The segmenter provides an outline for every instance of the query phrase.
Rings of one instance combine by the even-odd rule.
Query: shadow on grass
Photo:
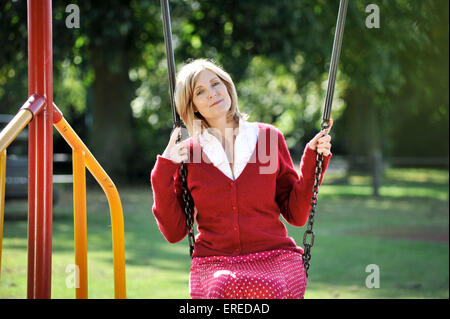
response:
[[[448,298],[448,242],[436,242],[406,238],[390,238],[388,230],[415,229],[416,233],[424,229],[431,234],[437,229],[448,229],[448,199],[425,198],[402,196],[397,197],[383,196],[377,199],[363,194],[336,195],[325,190],[320,193],[315,226],[316,238],[312,253],[310,276],[307,292],[312,298],[373,298]],[[186,238],[176,244],[171,244],[166,241],[159,230],[152,212],[152,195],[150,189],[141,187],[120,192],[124,210],[126,265],[132,275],[127,275],[127,283],[136,282],[136,269],[141,269],[145,276],[156,274],[163,276],[160,281],[178,282],[185,288],[191,262]],[[99,252],[95,258],[112,266],[112,244],[109,208],[101,192],[94,192],[88,199],[88,252]],[[73,222],[71,201],[67,204],[54,207],[53,238],[53,254],[73,252]],[[27,221],[18,219],[5,221],[5,253],[8,248],[26,249]],[[366,266],[374,263],[380,267],[381,289],[368,289],[364,283],[367,277]],[[288,235],[295,238],[297,245],[302,245],[304,229],[287,225]],[[23,239],[19,242],[11,240],[16,238]],[[177,273],[182,277],[170,277]]]
[[[147,192],[141,188],[138,196],[133,192],[124,192],[122,197],[124,216],[126,265],[144,266],[185,271],[189,269],[191,260],[188,254],[188,247],[186,239],[175,245],[166,242],[159,230],[151,211],[151,192]],[[113,264],[112,243],[112,231],[108,205],[104,196],[101,192],[95,191],[90,197],[87,204],[88,252],[104,252],[111,257],[101,257],[107,263]],[[27,250],[27,233],[28,221],[26,200],[10,201],[6,203],[4,233],[5,242],[4,247],[5,254],[10,249],[16,249]],[[53,254],[74,252],[74,233],[72,203],[61,202],[53,208],[52,239],[52,250]],[[148,202],[142,204],[142,199],[146,197],[149,193]]]

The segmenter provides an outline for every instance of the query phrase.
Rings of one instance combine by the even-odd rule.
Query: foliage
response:
[[[371,1],[349,1],[332,116],[335,121],[333,141],[334,153],[356,156],[369,154],[375,149],[381,149],[386,156],[448,157],[448,2],[443,0],[425,1],[379,1],[381,25],[378,30],[365,27],[366,7]],[[304,144],[318,131],[324,98],[338,5],[338,1],[238,0],[218,1],[172,0],[170,4],[176,66],[180,66],[189,59],[204,57],[218,61],[232,76],[238,89],[241,111],[249,113],[253,121],[265,121],[275,124],[283,130],[293,154],[298,157]],[[130,133],[125,142],[112,142],[126,157],[123,162],[131,179],[147,180],[156,155],[164,149],[172,127],[165,52],[159,2],[146,0],[78,1],[81,15],[81,29],[65,28],[65,1],[55,0],[53,4],[54,82],[55,100],[69,121],[84,118],[80,135],[88,137],[87,145],[95,145],[94,154],[101,152],[101,142],[114,137],[96,135],[113,130],[98,119],[105,112],[96,101],[110,104],[106,110],[117,113],[117,130]],[[3,1],[0,8],[0,41],[5,44],[0,55],[0,105],[2,112],[14,113],[25,99],[27,83],[26,46],[26,1]],[[116,74],[129,75],[118,88],[108,92],[95,85],[111,78]],[[118,95],[113,101],[101,99],[110,92]],[[111,151],[102,161],[117,162]]]

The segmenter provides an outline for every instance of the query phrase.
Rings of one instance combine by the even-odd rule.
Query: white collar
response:
[[[234,161],[233,165],[234,177],[231,169],[230,164],[220,141],[205,128],[199,136],[199,142],[203,150],[212,163],[217,168],[230,179],[234,180],[238,178],[246,166],[255,149],[259,130],[257,123],[245,121],[241,119],[239,121],[239,132],[236,138],[234,148]]]

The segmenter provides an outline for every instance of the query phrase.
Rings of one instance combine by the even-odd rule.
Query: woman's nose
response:
[[[217,93],[215,89],[214,88],[210,88],[208,92],[209,92],[209,95],[208,95],[210,99],[214,97],[215,95],[216,97],[216,93]]]

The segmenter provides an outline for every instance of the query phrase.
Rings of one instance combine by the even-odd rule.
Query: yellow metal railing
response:
[[[4,215],[5,199],[6,165],[6,149],[23,129],[33,118],[33,114],[30,110],[26,109],[20,109],[19,111],[8,124],[0,133],[0,275],[1,277],[2,254],[2,245],[3,233]]]
[[[1,276],[2,254],[2,244],[3,232],[4,210],[5,188],[6,163],[6,150],[2,150],[0,153],[0,278]]]
[[[5,150],[23,129],[32,119],[33,115],[31,111],[25,109],[21,109],[8,124],[0,133],[0,151]]]
[[[81,140],[67,122],[62,116],[55,121],[54,126],[72,148],[73,152],[74,215],[75,247],[75,261],[79,268],[79,288],[77,288],[76,295],[78,299],[87,298],[87,237],[86,214],[86,191],[85,168],[89,170],[100,185],[105,193],[109,204],[112,229],[114,276],[115,298],[122,299],[126,298],[125,259],[124,228],[122,207],[119,195],[115,185]],[[55,104],[54,109],[59,111]]]
[[[112,230],[115,298],[122,299],[126,298],[125,259],[124,228],[122,205],[115,185],[81,140],[63,117],[58,108],[53,104],[55,109],[54,118],[54,126],[73,149],[74,220],[75,254],[75,261],[78,268],[79,286],[76,290],[76,298],[81,299],[88,298],[87,261],[87,227],[86,204],[86,186],[85,169],[88,169],[100,185],[105,193],[109,204]],[[5,191],[6,169],[6,149],[22,130],[33,118],[34,113],[44,102],[43,98],[33,94],[16,115],[0,133],[0,275],[1,273],[1,266]],[[23,107],[31,107],[29,109]]]

